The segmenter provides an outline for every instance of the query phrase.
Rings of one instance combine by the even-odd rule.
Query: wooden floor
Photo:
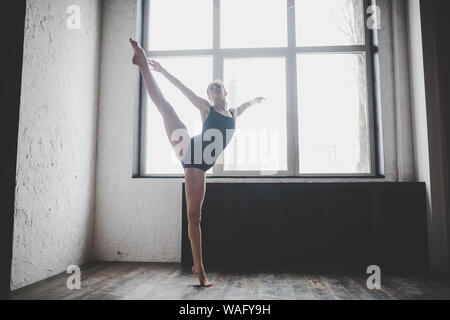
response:
[[[14,300],[43,299],[112,299],[191,300],[279,300],[317,300],[356,299],[371,300],[375,299],[388,300],[405,300],[450,299],[450,279],[446,276],[409,276],[381,275],[381,290],[369,290],[366,286],[367,276],[363,275],[279,273],[260,272],[256,273],[246,272],[208,272],[208,277],[215,285],[210,288],[199,287],[196,278],[177,264],[157,263],[116,263],[99,262],[90,264],[81,268],[82,277],[80,290],[68,290],[66,284],[69,275],[64,273],[24,288],[12,292],[10,298]]]

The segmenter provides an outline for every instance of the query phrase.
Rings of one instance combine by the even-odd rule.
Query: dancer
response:
[[[134,65],[138,66],[147,88],[150,98],[162,116],[166,133],[173,148],[181,162],[185,173],[185,188],[188,216],[188,234],[191,246],[194,265],[191,272],[198,277],[201,286],[209,287],[213,284],[207,280],[202,258],[201,225],[201,212],[206,190],[206,173],[213,165],[230,140],[235,128],[236,118],[251,106],[263,102],[265,98],[259,97],[243,104],[237,108],[228,108],[226,99],[227,93],[222,82],[217,80],[208,85],[207,92],[209,101],[198,96],[167,71],[156,60],[148,59],[144,49],[134,40],[130,39],[134,54],[132,61]],[[164,97],[152,74],[152,70],[162,74],[186,96],[189,100],[200,112],[203,124],[202,134],[194,137],[189,136],[186,126],[179,118],[171,104]],[[206,152],[209,144],[204,140],[212,140],[211,144],[221,142],[221,148],[215,149],[210,153]],[[223,137],[222,141],[216,141],[217,137]],[[212,135],[216,139],[211,139]],[[201,157],[196,156],[200,153]]]

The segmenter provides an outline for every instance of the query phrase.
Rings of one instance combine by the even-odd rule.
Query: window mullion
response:
[[[222,54],[221,55],[219,51],[215,51],[213,59],[213,79],[219,79],[223,80],[223,76],[224,74],[223,70],[224,66],[224,58]],[[220,161],[217,161],[213,168],[213,174],[216,175],[223,175],[224,171],[223,166],[224,168],[223,160],[222,162],[224,154],[222,153],[220,157]]]
[[[288,53],[286,57],[287,103],[287,129],[288,171],[290,175],[294,176],[298,174],[299,153],[298,138],[298,119],[297,96],[297,85],[296,72],[297,68],[296,57],[296,34],[295,11],[295,0],[287,0],[287,21],[288,43]]]
[[[293,176],[298,174],[299,150],[298,140],[299,133],[298,122],[297,99],[296,62],[296,53],[290,52],[286,58],[287,100],[287,132],[288,154],[288,172]]]
[[[220,4],[221,0],[213,0],[213,71],[212,80],[219,79],[223,79],[223,56],[220,52]],[[215,164],[213,168],[213,175],[223,175],[224,170],[223,169],[224,166],[222,161],[223,157],[223,153]]]
[[[288,42],[288,47],[291,48],[295,48],[296,46],[296,34],[295,13],[295,0],[286,0],[287,2],[287,22]]]
[[[365,38],[366,68],[366,88],[367,96],[368,118],[369,142],[371,169],[371,174],[379,174],[379,166],[377,163],[377,139],[375,131],[376,121],[376,98],[375,89],[374,66],[374,46],[373,39],[374,31],[369,29],[365,24],[364,33]],[[371,0],[364,0],[363,11],[363,21],[366,21],[370,17],[366,9],[373,4]]]
[[[216,51],[220,49],[220,1],[222,0],[213,0],[213,49]]]
[[[148,127],[148,97],[145,85],[142,77],[139,78],[140,96],[140,105],[139,124],[140,128],[139,135],[140,133],[139,140],[140,148],[138,158],[139,156],[139,175],[147,174],[148,141],[148,133],[147,135]],[[146,51],[148,51],[149,20],[150,16],[150,0],[146,0],[148,1],[143,1],[143,5],[142,10],[143,10],[142,23],[143,27],[141,32],[141,42]]]

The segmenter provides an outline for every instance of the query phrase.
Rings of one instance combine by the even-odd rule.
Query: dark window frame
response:
[[[358,178],[362,179],[385,178],[382,172],[380,138],[380,130],[381,124],[378,116],[380,105],[377,96],[378,88],[377,83],[378,75],[375,67],[378,51],[376,30],[371,30],[364,25],[365,45],[322,46],[318,47],[296,47],[296,36],[295,10],[288,10],[287,23],[288,43],[287,47],[264,48],[220,49],[220,0],[213,0],[213,49],[186,50],[146,51],[150,56],[158,57],[213,56],[213,79],[223,79],[223,60],[232,57],[282,57],[286,59],[287,119],[288,117],[287,130],[294,138],[293,142],[288,137],[288,170],[275,175],[261,175],[258,171],[248,172],[250,171],[223,172],[223,164],[216,164],[214,168],[214,174],[207,176],[213,178],[302,178],[353,179]],[[366,58],[366,72],[369,142],[370,151],[371,173],[367,174],[299,174],[298,129],[297,72],[297,54],[302,53],[364,53]],[[149,174],[145,172],[146,143],[145,127],[147,95],[141,78],[139,89],[140,98],[136,150],[137,154],[133,178],[184,178],[182,174]],[[145,49],[149,49],[147,43],[150,12],[150,0],[142,0],[142,20],[141,41]],[[376,3],[374,0],[363,0],[363,24],[372,16],[367,9]],[[295,8],[295,0],[285,0],[289,9]]]

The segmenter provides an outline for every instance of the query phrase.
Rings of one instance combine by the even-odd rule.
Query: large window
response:
[[[199,95],[205,98],[207,85],[213,80],[220,79],[225,82],[229,107],[235,107],[255,97],[264,96],[268,101],[248,109],[237,121],[236,134],[222,156],[207,174],[217,176],[255,176],[266,175],[291,176],[376,176],[375,157],[372,73],[372,47],[370,43],[370,31],[366,26],[366,9],[369,1],[351,0],[146,0],[144,23],[144,44],[150,56],[159,61],[166,69]],[[161,117],[147,96],[146,91],[142,90],[141,172],[145,175],[179,176],[183,171],[167,139]],[[202,125],[200,114],[181,93],[162,76],[156,72],[155,76],[164,94],[188,128],[190,135],[200,134]]]

